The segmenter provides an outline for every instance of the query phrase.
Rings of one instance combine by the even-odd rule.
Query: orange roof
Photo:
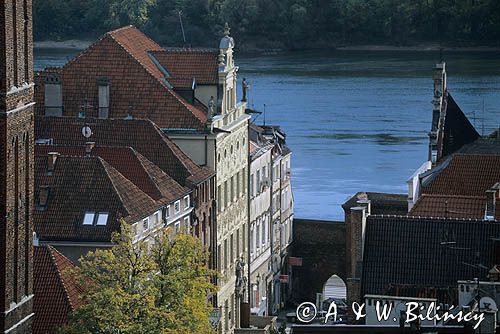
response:
[[[460,218],[483,219],[485,214],[486,202],[486,196],[468,196],[446,195],[433,195],[423,194],[408,213],[409,216],[432,217]],[[498,210],[497,215],[500,214],[500,210]]]
[[[176,88],[187,88],[191,87],[193,80],[198,84],[203,84],[218,85],[218,51],[206,49],[171,49],[167,50],[155,51],[150,52],[168,74],[167,80]]]
[[[80,283],[69,271],[76,268],[73,263],[57,250],[51,246],[36,246],[34,250],[34,310],[35,316],[33,326],[33,333],[36,334],[54,333],[58,327],[64,324],[67,320],[68,315],[82,304],[82,295],[85,289]]]
[[[110,84],[110,95],[109,118],[125,118],[130,113],[137,118],[149,119],[162,128],[184,128],[203,130],[207,119],[207,115],[203,108],[191,104],[174,91],[160,65],[155,62],[151,52],[163,50],[160,46],[133,26],[128,26],[107,33],[76,57],[70,61],[60,70],[56,71],[62,81],[63,111],[63,116],[77,116],[83,109],[89,117],[97,117],[99,104],[98,97],[98,81],[102,78],[106,78]],[[52,69],[38,73],[35,79],[35,96],[37,104],[36,109],[39,115],[45,115],[44,98],[44,80],[48,73],[55,73]]]

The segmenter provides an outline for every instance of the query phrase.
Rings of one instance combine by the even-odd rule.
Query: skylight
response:
[[[97,221],[96,225],[99,226],[105,226],[107,223],[109,215],[109,213],[100,212],[98,215]]]
[[[95,217],[95,213],[93,212],[86,212],[84,217],[83,224],[84,225],[93,225],[94,217]]]

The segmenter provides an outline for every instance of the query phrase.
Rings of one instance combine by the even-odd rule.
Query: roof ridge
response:
[[[122,193],[122,189],[119,188],[116,182],[116,177],[121,178],[127,185],[127,186],[131,187],[135,190],[139,191],[145,198],[142,198],[150,201],[154,204],[158,203],[128,179],[111,165],[102,158],[100,157],[96,157],[100,162],[114,189],[116,193],[120,199],[129,216],[133,216],[135,212],[133,212],[135,208],[131,208],[130,205],[129,200],[125,199]],[[111,173],[116,173],[116,175],[112,175]]]
[[[165,197],[164,196],[162,192],[159,188],[157,184],[154,179],[153,179],[146,166],[144,165],[143,160],[144,159],[148,161],[153,165],[159,169],[164,175],[165,176],[171,177],[158,167],[155,165],[145,157],[143,156],[132,147],[130,148],[133,154],[136,158],[139,163],[140,164],[147,175],[149,180],[153,185],[160,195],[161,198]]]
[[[51,245],[47,245],[47,250],[48,252],[53,266],[56,270],[57,275],[59,279],[58,280],[60,283],[64,291],[65,292],[64,297],[73,311],[76,307],[77,306],[73,304],[70,297],[69,296],[69,291],[66,285],[65,278],[64,280],[63,274],[60,270],[59,266],[57,265],[57,261],[54,254],[55,253],[61,256],[71,264],[74,266],[74,264],[61,253]]]
[[[61,67],[62,68],[60,69],[65,68],[69,65],[73,64],[75,62],[81,57],[89,52],[99,43],[107,37],[109,36],[109,33],[105,33],[89,46],[81,51],[74,57]]]
[[[421,195],[421,199],[423,197],[434,197],[451,198],[470,199],[483,199],[487,196],[471,195],[458,195],[452,194],[448,195],[444,194],[434,194],[430,193],[430,194],[425,193]]]

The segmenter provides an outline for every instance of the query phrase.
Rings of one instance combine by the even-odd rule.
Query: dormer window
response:
[[[45,186],[41,186],[40,189],[39,193],[37,206],[37,210],[42,211],[43,211],[47,209],[49,193],[49,187]]]

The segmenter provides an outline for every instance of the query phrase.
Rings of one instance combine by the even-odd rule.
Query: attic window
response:
[[[97,220],[96,225],[99,226],[105,226],[107,223],[109,215],[109,213],[101,212],[97,214]]]
[[[41,211],[45,210],[47,208],[49,192],[49,187],[43,186],[40,189],[38,198],[37,209]]]
[[[95,213],[93,212],[86,212],[84,216],[83,223],[83,225],[93,225],[94,220],[95,216]]]

